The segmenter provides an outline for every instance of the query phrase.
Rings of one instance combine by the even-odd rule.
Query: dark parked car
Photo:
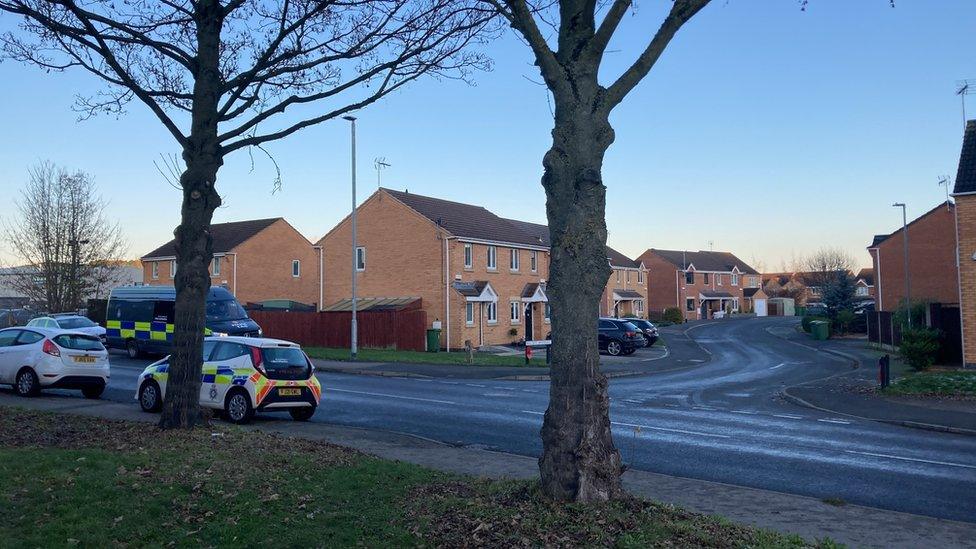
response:
[[[644,319],[626,318],[625,320],[635,325],[642,333],[644,335],[646,347],[651,347],[659,338],[657,327],[649,321]]]
[[[612,318],[599,318],[599,348],[613,356],[633,354],[637,349],[646,346],[645,340],[639,328],[627,320]]]

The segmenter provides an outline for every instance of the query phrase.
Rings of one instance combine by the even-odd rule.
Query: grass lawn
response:
[[[947,371],[932,371],[912,373],[893,382],[886,391],[887,393],[901,395],[940,396],[963,396],[976,397],[976,371],[945,370]]]
[[[441,474],[415,466],[372,458],[345,448],[217,424],[190,432],[163,432],[150,425],[0,408],[0,506],[4,515],[0,530],[3,547],[217,546],[334,547],[470,546],[487,547],[535,546],[698,547],[807,547],[802,539],[759,530],[641,500],[631,500],[599,505],[555,505],[541,498],[533,483],[484,481]],[[834,546],[827,540],[818,546]]]
[[[446,364],[467,365],[467,354],[462,351],[432,353],[412,351],[401,351],[389,349],[359,349],[357,353],[357,361],[370,362]],[[524,356],[501,356],[475,352],[472,364],[480,366],[526,366]],[[350,361],[349,349],[312,347],[303,348],[310,357],[327,360]],[[546,366],[544,352],[534,351],[537,358],[532,359],[530,366]]]

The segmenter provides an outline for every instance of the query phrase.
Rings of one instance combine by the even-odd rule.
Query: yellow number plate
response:
[[[96,362],[96,361],[95,357],[87,356],[74,356],[74,361],[80,363],[92,363]]]
[[[279,396],[301,396],[301,388],[279,388],[278,391]]]

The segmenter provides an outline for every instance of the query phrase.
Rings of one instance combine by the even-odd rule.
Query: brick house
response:
[[[310,304],[320,304],[319,281],[320,252],[284,218],[272,218],[213,224],[210,229],[213,239],[213,259],[208,269],[211,275],[211,285],[227,287],[242,304],[275,299],[285,299]],[[141,257],[143,284],[173,286],[177,265],[174,239]]]
[[[936,206],[912,221],[907,225],[909,240],[909,268],[911,287],[911,298],[913,302],[935,302],[945,304],[957,304],[959,299],[958,277],[956,263],[955,205],[948,201]],[[876,310],[894,312],[904,300],[906,287],[905,272],[903,228],[886,235],[876,235],[868,248],[873,264],[873,276],[876,293]]]
[[[958,265],[958,291],[962,329],[963,364],[969,368],[976,367],[976,120],[969,120],[966,127],[953,194],[956,206],[957,248],[956,265]]]
[[[745,300],[744,289],[761,287],[761,276],[756,270],[729,252],[664,250],[649,249],[637,258],[647,269],[648,290],[648,311],[659,314],[668,308],[676,307],[681,310],[686,320],[710,318],[718,311],[730,312],[743,310]]]
[[[863,268],[857,273],[855,282],[856,288],[856,297],[860,300],[872,300],[876,298],[874,280],[875,280],[873,268]]]
[[[545,225],[502,218],[482,207],[399,191],[380,188],[357,208],[357,298],[419,298],[429,320],[442,322],[441,346],[450,350],[462,348],[468,340],[475,346],[511,343],[523,339],[541,339],[548,333],[549,313],[546,285],[549,271],[549,232]],[[316,243],[324,249],[324,301],[327,305],[351,297],[351,222],[347,216]]]

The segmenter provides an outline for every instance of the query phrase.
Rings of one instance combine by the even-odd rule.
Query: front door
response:
[[[527,341],[534,340],[533,313],[534,308],[532,303],[526,303],[524,312],[525,324],[525,340]]]

